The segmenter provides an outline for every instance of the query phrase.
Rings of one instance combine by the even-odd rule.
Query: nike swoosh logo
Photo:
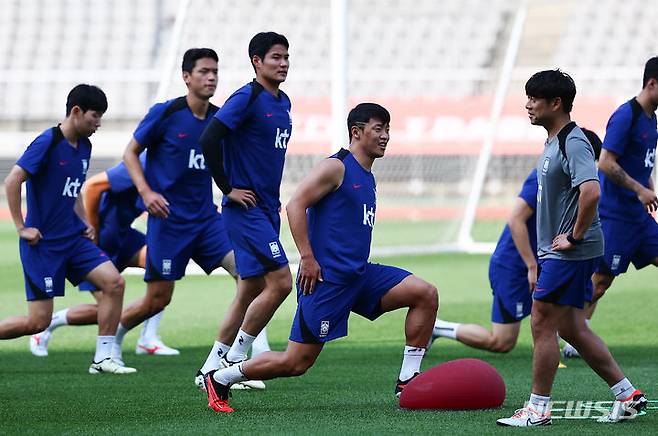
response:
[[[156,351],[160,349],[160,347],[159,346],[149,347],[141,345],[139,345],[140,348],[146,351],[150,354],[154,354]]]

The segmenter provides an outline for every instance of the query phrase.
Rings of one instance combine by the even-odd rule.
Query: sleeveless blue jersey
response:
[[[204,120],[194,117],[184,96],[153,106],[134,132],[134,137],[139,144],[147,148],[146,164],[144,171],[147,181],[153,190],[163,195],[169,203],[170,214],[168,220],[177,222],[200,221],[214,216],[217,212],[217,207],[213,204],[211,174],[206,167],[199,140],[200,136],[217,110],[216,106],[210,105]]]
[[[280,189],[287,145],[292,132],[291,103],[287,95],[280,90],[278,98],[266,91],[257,82],[253,81],[239,89],[228,99],[215,116],[221,122],[229,129],[230,133],[224,142],[223,153],[225,171],[231,187],[253,190],[258,199],[258,206],[268,212],[278,212],[280,208]],[[223,205],[230,201],[226,195],[223,199]]]
[[[369,256],[376,209],[376,184],[373,174],[363,168],[348,150],[342,149],[331,157],[339,159],[343,162],[345,169],[343,181],[338,189],[330,193],[309,209],[307,213],[309,237],[314,255],[321,268],[321,273],[324,280],[334,283],[347,283],[365,272]]]
[[[134,220],[142,214],[144,210],[140,206],[139,195],[133,183],[123,162],[106,170],[111,190],[104,192],[101,196],[101,202],[99,208],[99,219],[100,225],[99,246],[110,253],[116,253],[118,249],[118,244],[122,243],[123,239],[128,232]],[[139,159],[144,167],[145,153],[141,154]]]
[[[526,222],[529,237],[529,241],[535,257],[537,257],[537,240],[536,217],[537,193],[538,187],[537,172],[535,167],[527,177],[518,196],[526,202],[533,212]],[[491,261],[508,267],[521,269],[525,271],[527,268],[515,245],[508,225],[505,225],[494,252],[491,257]]]
[[[655,113],[650,119],[642,110],[638,115],[634,123],[631,105],[630,101],[620,106],[612,115],[608,123],[602,148],[610,151],[619,156],[617,162],[630,177],[647,187],[655,164],[656,144],[658,139],[657,124]],[[601,196],[599,204],[599,216],[633,222],[640,222],[644,220],[647,212],[635,193],[615,183],[606,177],[603,172],[599,170],[599,176],[601,187]]]
[[[44,241],[59,240],[81,234],[86,227],[74,211],[75,203],[85,180],[91,153],[91,144],[88,138],[79,138],[76,149],[67,141],[60,128],[56,127],[45,131],[30,144],[16,163],[30,175],[27,181],[27,214],[25,222],[26,227],[34,227],[40,230]]]

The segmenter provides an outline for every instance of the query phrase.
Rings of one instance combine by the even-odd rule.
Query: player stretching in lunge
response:
[[[491,257],[489,267],[489,279],[493,295],[493,300],[491,316],[492,320],[492,332],[477,324],[465,324],[450,322],[438,319],[435,323],[432,339],[443,337],[455,339],[469,346],[494,352],[507,353],[515,347],[519,333],[521,321],[531,313],[532,303],[532,293],[535,289],[538,272],[536,223],[537,183],[537,172],[534,168],[525,180],[504,230],[499,239],[495,250]],[[594,151],[597,160],[601,150],[601,140],[595,132],[582,128]]]
[[[106,95],[98,87],[87,85],[78,85],[71,90],[67,98],[66,117],[63,123],[44,132],[33,141],[12,169],[5,182],[9,208],[20,239],[20,256],[24,271],[26,294],[28,302],[28,316],[13,317],[0,321],[0,339],[9,339],[41,332],[50,324],[53,311],[53,297],[64,295],[66,278],[75,286],[83,280],[91,281],[103,294],[97,309],[98,331],[96,352],[88,372],[93,374],[104,373],[127,374],[136,370],[120,365],[110,357],[121,312],[125,282],[108,257],[93,242],[95,229],[85,221],[84,207],[79,192],[87,173],[91,152],[91,144],[88,138],[100,127],[102,115],[107,109]],[[21,201],[21,185],[27,181],[27,218],[23,220]]]
[[[349,313],[354,312],[372,320],[387,312],[404,307],[409,308],[405,324],[406,343],[402,365],[395,391],[398,396],[409,381],[418,373],[438,307],[438,292],[434,286],[402,269],[368,262],[376,205],[376,185],[371,169],[374,160],[383,156],[389,140],[389,112],[377,104],[363,103],[350,110],[347,122],[350,140],[349,150],[343,149],[319,164],[301,184],[286,208],[292,234],[302,258],[297,279],[298,303],[287,351],[265,353],[253,359],[207,374],[206,381],[209,407],[218,412],[233,412],[227,400],[230,385],[247,379],[266,379],[301,375],[314,364],[325,342],[346,336]]]
[[[129,267],[145,268],[146,248],[144,234],[131,227],[133,221],[143,213],[143,209],[137,204],[138,194],[123,163],[119,164],[88,179],[84,184],[81,192],[88,222],[94,229],[98,245],[110,258],[120,272]],[[30,337],[30,351],[37,356],[47,356],[49,342],[54,331],[63,325],[84,325],[97,324],[97,304],[81,304],[76,306],[60,310],[53,315],[50,325],[46,330]],[[136,354],[178,355],[179,351],[165,345],[158,336],[157,331],[163,311],[145,321],[136,349]],[[97,288],[91,283],[86,281],[79,284],[80,291],[90,291],[97,303],[101,296]],[[143,165],[144,153],[139,157]]]
[[[575,347],[591,368],[609,385],[616,400],[611,412],[598,420],[602,422],[616,422],[634,417],[646,407],[647,401],[641,391],[637,390],[625,376],[601,339],[587,327],[584,305],[592,299],[592,274],[603,252],[603,237],[597,211],[600,190],[593,150],[582,131],[569,117],[577,89],[570,76],[558,70],[537,72],[526,83],[527,109],[531,123],[545,128],[548,134],[543,153],[538,161],[537,236],[540,271],[533,297],[532,320],[533,345],[532,391],[527,406],[516,411],[512,417],[497,420],[498,425],[525,427],[551,424],[550,395],[559,360],[557,333]]]
[[[291,275],[286,255],[279,240],[280,224],[280,200],[279,192],[288,141],[292,132],[291,105],[289,98],[278,86],[286,80],[289,64],[287,38],[272,31],[255,35],[249,43],[249,57],[257,78],[232,94],[212,120],[200,140],[206,161],[217,185],[223,193],[222,210],[225,225],[235,251],[236,268],[239,275],[237,293],[222,324],[236,324],[230,329],[231,335],[222,335],[211,351],[209,358],[220,352],[223,359],[206,363],[197,374],[196,382],[211,370],[242,361],[257,335],[265,326],[291,290]],[[229,348],[225,339],[231,339],[233,344]]]

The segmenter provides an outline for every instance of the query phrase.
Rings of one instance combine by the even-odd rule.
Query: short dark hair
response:
[[[600,156],[602,146],[602,142],[599,136],[593,131],[583,127],[580,128],[585,135],[592,147],[595,155],[595,160],[598,160]]]
[[[216,52],[212,49],[208,48],[189,48],[185,53],[183,57],[182,66],[182,71],[185,72],[191,73],[195,66],[197,60],[204,58],[208,58],[212,59],[218,63],[218,56]]]
[[[271,31],[269,32],[261,32],[257,34],[251,39],[248,48],[250,63],[254,56],[258,56],[262,60],[264,59],[267,53],[273,46],[278,44],[283,45],[287,50],[289,47],[288,39],[283,35]]]
[[[85,84],[78,84],[68,94],[66,105],[66,116],[69,116],[73,107],[77,106],[84,112],[92,110],[102,113],[106,112],[108,105],[107,99],[105,93],[97,86]]]
[[[528,80],[525,86],[526,96],[531,97],[550,100],[551,99],[560,98],[561,100],[563,109],[567,114],[571,112],[576,93],[576,87],[574,82],[570,75],[558,69],[537,72]]]
[[[378,120],[385,124],[390,124],[390,114],[387,109],[380,105],[375,103],[360,103],[349,112],[347,119],[347,123],[349,138],[350,142],[352,138],[351,128],[355,126],[361,127],[372,119]]]
[[[643,88],[647,86],[647,84],[650,79],[654,79],[658,81],[658,56],[650,58],[646,63],[644,68],[643,81]]]

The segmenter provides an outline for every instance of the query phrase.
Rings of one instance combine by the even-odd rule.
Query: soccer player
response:
[[[265,353],[253,359],[209,373],[205,378],[210,408],[218,412],[232,412],[228,399],[228,389],[231,384],[247,379],[268,379],[301,375],[313,365],[322,350],[324,343],[347,335],[347,323],[351,311],[373,320],[387,312],[404,307],[409,307],[405,324],[406,343],[401,370],[395,389],[396,397],[419,372],[422,358],[431,335],[432,324],[438,308],[438,291],[434,286],[402,269],[368,262],[376,208],[376,185],[371,169],[375,159],[383,157],[389,140],[390,115],[386,109],[375,103],[361,103],[351,110],[347,120],[350,142],[349,149],[343,149],[318,165],[300,185],[286,208],[292,234],[301,257],[297,283],[298,305],[286,351]]]
[[[532,169],[524,182],[506,225],[499,239],[489,264],[489,280],[493,294],[492,315],[492,330],[490,331],[480,325],[455,323],[437,319],[431,340],[441,337],[455,339],[469,346],[494,352],[507,353],[515,347],[519,333],[521,321],[530,314],[532,306],[532,292],[535,288],[538,273],[536,223],[536,207],[538,186],[536,169]],[[598,159],[601,149],[601,140],[595,132],[581,127],[581,129],[594,149],[595,159]]]
[[[605,242],[604,256],[593,277],[595,301],[601,297],[611,285],[615,277],[626,272],[631,261],[638,270],[650,264],[658,267],[658,223],[650,214],[658,209],[658,201],[652,177],[655,163],[656,147],[658,137],[656,117],[655,113],[658,107],[658,57],[653,57],[646,62],[643,78],[643,87],[638,96],[621,105],[612,115],[608,121],[599,168],[601,195],[599,210]]]
[[[137,204],[138,194],[123,163],[119,164],[90,178],[83,184],[81,193],[85,207],[87,222],[93,227],[98,245],[110,258],[120,272],[129,267],[145,268],[146,248],[144,234],[131,227],[133,221],[143,213],[143,209]],[[52,333],[58,328],[65,325],[88,325],[97,323],[97,304],[83,304],[60,310],[54,314],[49,327],[41,333],[34,335],[30,338],[30,351],[37,356],[47,356],[49,343]],[[179,351],[165,345],[156,333],[162,316],[161,312],[146,320],[136,347],[136,354],[178,355]],[[86,281],[79,284],[80,291],[90,291],[97,303],[101,299],[98,290],[92,283]],[[144,153],[139,157],[143,166]]]
[[[623,373],[603,342],[586,324],[584,306],[592,297],[592,275],[603,251],[603,237],[597,211],[600,190],[593,150],[583,132],[569,117],[577,89],[571,76],[559,70],[536,72],[525,85],[528,100],[526,106],[531,124],[545,127],[548,136],[537,166],[538,187],[537,208],[537,240],[540,271],[533,296],[532,319],[533,351],[532,390],[529,401],[525,407],[516,411],[511,417],[497,420],[498,425],[525,427],[551,424],[550,395],[559,360],[559,350],[556,333],[572,344],[591,368],[610,386],[616,402],[611,411],[598,420],[605,422],[618,422],[633,417],[646,406],[647,400],[640,390],[635,389]]]
[[[236,323],[237,334],[229,348],[225,342],[215,345],[223,355],[220,364],[225,366],[242,361],[256,336],[267,324],[276,310],[291,291],[292,282],[287,258],[279,239],[280,225],[280,188],[287,145],[292,130],[291,105],[290,99],[279,87],[286,79],[289,65],[288,42],[285,36],[272,32],[257,33],[250,41],[248,53],[257,78],[233,93],[212,120],[200,140],[205,158],[216,184],[223,193],[222,210],[225,225],[235,252],[236,267],[239,275],[237,294],[225,318]],[[206,372],[219,366],[204,365],[201,372]]]
[[[113,353],[115,359],[121,360],[121,344],[126,332],[161,310],[170,303],[176,281],[183,277],[189,260],[193,259],[209,274],[220,266],[234,275],[232,248],[212,196],[212,182],[197,140],[218,108],[208,102],[217,87],[218,57],[214,50],[207,48],[192,48],[185,52],[182,64],[182,77],[188,89],[188,95],[154,105],[138,126],[124,154],[125,165],[148,213],[146,269],[144,279],[147,283],[146,295],[128,306],[123,312]],[[145,168],[140,164],[139,155],[147,149]]]
[[[124,289],[124,281],[108,257],[93,242],[95,229],[86,222],[83,203],[78,191],[85,179],[91,154],[91,144],[88,138],[100,127],[102,117],[107,108],[106,96],[99,87],[82,84],[72,88],[67,98],[65,120],[57,126],[45,131],[34,140],[18,160],[5,180],[9,208],[20,239],[19,246],[28,304],[28,315],[8,318],[0,322],[0,339],[9,339],[40,332],[50,325],[53,309],[53,297],[64,295],[66,278],[75,286],[83,280],[92,282],[104,294],[98,306],[98,335],[95,355],[89,368],[91,374],[109,373],[118,374],[134,373],[135,369],[119,365],[110,357],[121,312]],[[21,188],[24,181],[27,186],[27,218],[23,219],[21,200]]]

